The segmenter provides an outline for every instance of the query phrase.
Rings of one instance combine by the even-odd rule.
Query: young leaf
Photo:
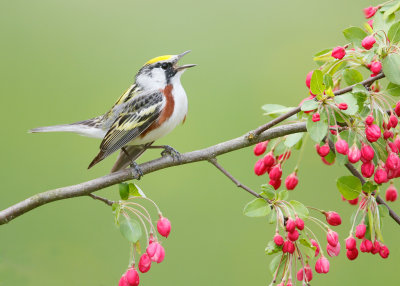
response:
[[[293,200],[292,199],[289,203],[292,205],[296,212],[299,217],[303,219],[308,217],[309,213],[308,209],[301,203],[297,201]]]
[[[367,35],[367,33],[365,31],[358,27],[350,27],[344,30],[343,29],[343,34],[346,39],[351,42],[355,45],[361,47],[361,42]]]
[[[334,99],[337,104],[341,103],[345,103],[349,106],[348,107],[346,110],[342,110],[342,112],[348,115],[353,115],[357,113],[359,108],[358,104],[357,103],[357,99],[351,93],[347,93],[340,96],[335,97]]]
[[[338,189],[345,199],[350,200],[352,200],[358,197],[361,192],[362,186],[361,182],[360,181],[357,177],[353,176],[341,176],[337,181],[337,187]]]
[[[389,83],[386,89],[389,94],[393,96],[400,96],[400,85],[399,85],[389,82]]]
[[[302,138],[305,133],[293,133],[295,134],[288,135],[285,141],[285,147],[286,145],[289,149],[290,148],[297,144]]]
[[[399,21],[395,23],[390,27],[390,28],[388,32],[388,37],[391,43],[396,43],[400,41],[400,21]]]
[[[325,87],[323,83],[323,75],[322,71],[318,70],[314,70],[312,76],[310,86],[311,88],[311,92],[316,95],[324,93]]]
[[[119,186],[119,193],[122,200],[127,200],[129,197],[129,185],[126,183],[120,183]]]
[[[347,84],[350,85],[356,84],[362,81],[363,79],[362,74],[358,71],[354,69],[345,69],[343,73],[343,76]]]
[[[279,252],[280,250],[281,252],[282,246],[277,246],[274,241],[269,241],[265,249],[265,253],[268,255],[271,255]]]
[[[383,71],[389,81],[395,84],[400,85],[400,56],[399,54],[391,53],[382,61]]]
[[[317,109],[319,105],[319,103],[313,99],[309,100],[304,101],[301,107],[301,110],[304,111],[309,111]]]
[[[120,223],[120,231],[123,236],[130,242],[135,243],[139,240],[142,235],[142,230],[140,225],[137,221],[132,219],[128,219],[124,216],[122,216],[122,220]]]
[[[130,183],[129,186],[129,195],[136,197],[140,197],[142,196],[139,191],[138,187],[133,183]]]
[[[273,118],[275,118],[282,114],[287,112],[293,109],[293,107],[288,107],[276,104],[266,104],[262,106],[262,108],[265,112],[264,115]],[[292,115],[291,119],[295,118]]]
[[[389,16],[393,14],[400,9],[400,2],[398,2],[392,6],[384,12],[383,17],[385,19],[389,17]]]
[[[317,122],[313,122],[311,115],[308,119],[306,124],[307,130],[313,140],[318,143],[324,138],[328,130],[328,126],[327,119],[325,113],[321,113],[320,119],[321,120]]]
[[[362,186],[362,190],[367,193],[371,193],[377,189],[377,186],[371,183],[371,182],[367,182]]]
[[[387,217],[389,216],[389,212],[388,208],[384,205],[380,204],[382,205],[378,205],[379,214],[381,218]]]
[[[324,74],[323,78],[323,82],[326,87],[329,88],[333,88],[333,81],[331,75],[327,74]]]
[[[270,214],[269,213],[267,220],[268,218],[268,223],[271,224],[275,224],[276,222],[277,216],[275,211],[271,211]]]
[[[374,17],[373,26],[375,31],[379,31],[381,30],[387,33],[389,29],[395,21],[395,15],[393,14],[389,15],[388,17],[384,19],[382,10],[383,10],[384,7],[377,11]]]
[[[279,255],[273,258],[270,264],[269,268],[272,275],[274,275],[277,270],[277,277],[279,277],[283,271],[286,265],[287,255],[288,254],[282,254],[284,255]]]
[[[284,190],[281,190],[278,194],[278,199],[281,200],[287,200],[289,196],[289,195],[288,191]]]
[[[244,208],[243,212],[245,216],[252,217],[261,217],[265,216],[269,214],[271,210],[270,206],[267,201],[261,198],[256,198],[258,199],[253,200],[247,204]]]

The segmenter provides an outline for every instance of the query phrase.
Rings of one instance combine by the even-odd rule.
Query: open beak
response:
[[[175,67],[176,71],[186,70],[184,69],[190,68],[196,66],[196,64],[189,64],[185,65]],[[189,50],[187,51],[186,51],[178,55],[177,56],[177,61],[182,58],[182,57],[190,52],[190,50]]]

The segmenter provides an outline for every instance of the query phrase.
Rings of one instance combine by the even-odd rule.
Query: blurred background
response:
[[[0,82],[2,135],[0,155],[2,161],[0,205],[2,209],[39,192],[83,182],[107,174],[112,166],[115,155],[88,171],[87,166],[98,151],[100,141],[71,134],[28,134],[27,129],[40,126],[74,122],[104,113],[131,83],[138,69],[149,59],[164,54],[174,54],[192,49],[182,62],[199,64],[181,77],[189,98],[189,113],[185,124],[158,142],[171,145],[182,153],[205,147],[239,136],[264,123],[261,107],[265,102],[293,106],[308,94],[304,82],[307,72],[313,68],[312,55],[320,50],[346,43],[340,31],[351,25],[360,26],[365,20],[361,9],[380,2],[338,0],[286,1],[163,1],[44,0],[28,1],[0,1],[1,66]],[[268,285],[271,278],[268,268],[271,258],[264,255],[264,248],[275,230],[265,220],[245,217],[241,208],[253,198],[236,187],[210,164],[203,162],[163,170],[143,177],[138,184],[148,196],[156,201],[173,225],[172,233],[165,243],[166,260],[141,277],[141,285]],[[129,246],[114,225],[112,210],[101,202],[83,197],[52,203],[36,209],[0,227],[0,286],[95,285],[116,285],[128,262]],[[331,271],[326,275],[315,275],[312,285],[372,285],[394,281],[400,260],[399,227],[390,219],[386,219],[383,234],[391,252],[388,260],[362,254],[353,263],[347,260],[343,251],[339,257],[331,259]],[[338,176],[346,174],[346,170],[323,165],[310,143],[300,169],[300,184],[290,197],[326,210],[339,210],[344,223],[336,229],[344,240],[350,226],[349,218],[353,208],[341,200],[334,183]],[[256,190],[267,178],[254,176],[252,147],[219,157],[220,162],[243,183]],[[95,193],[112,199],[118,199],[117,185]],[[159,157],[159,151],[148,151],[140,161]],[[284,175],[291,173],[295,159],[284,170]],[[398,201],[393,208],[400,212]]]

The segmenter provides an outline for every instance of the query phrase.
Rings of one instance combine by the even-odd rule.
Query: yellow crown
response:
[[[173,55],[163,55],[165,56],[160,56],[152,59],[145,63],[145,65],[147,65],[155,63],[161,61],[169,60],[172,56],[173,58]]]

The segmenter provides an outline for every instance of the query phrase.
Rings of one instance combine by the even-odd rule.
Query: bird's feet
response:
[[[132,161],[130,165],[132,169],[134,172],[134,176],[138,176],[137,180],[140,180],[143,175],[144,175],[142,170],[139,166],[135,161]]]
[[[161,147],[165,149],[161,152],[162,157],[163,156],[171,156],[174,162],[175,161],[180,161],[181,157],[181,155],[177,150],[172,147],[167,145],[164,145]]]

